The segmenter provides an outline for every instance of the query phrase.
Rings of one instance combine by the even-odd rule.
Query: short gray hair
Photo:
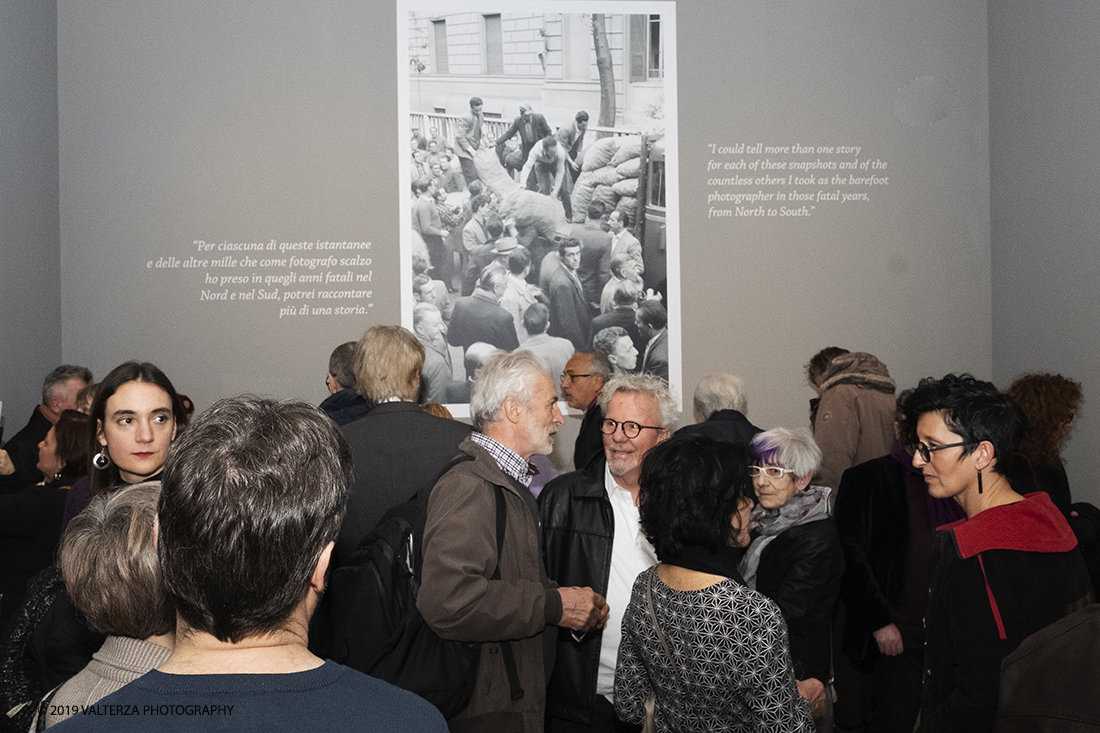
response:
[[[610,402],[613,396],[618,393],[635,394],[644,394],[654,399],[657,404],[661,419],[661,426],[670,429],[674,426],[677,412],[677,406],[666,381],[647,373],[620,374],[613,377],[606,382],[599,398],[599,404],[602,412],[606,414]]]
[[[777,465],[793,472],[798,478],[816,472],[822,462],[822,454],[809,429],[805,428],[788,429],[784,428],[774,428],[757,434],[752,441],[753,460],[765,464]]]
[[[44,381],[42,392],[42,404],[47,404],[52,396],[67,382],[72,379],[79,379],[87,384],[93,382],[92,372],[86,367],[71,365],[62,365],[57,367],[48,374]]]
[[[747,398],[744,381],[738,376],[723,372],[717,372],[706,375],[699,383],[694,394],[694,409],[697,419],[704,420],[708,419],[714,412],[728,409],[737,410],[743,414],[747,414]]]
[[[175,628],[176,614],[164,588],[154,536],[154,529],[161,486],[159,481],[135,484],[93,497],[86,509],[68,524],[60,556],[61,570],[72,602],[85,616],[89,627],[101,633],[140,639],[167,633]]]
[[[552,376],[538,357],[525,349],[509,353],[502,352],[493,356],[478,370],[473,384],[470,402],[470,410],[474,429],[482,433],[486,424],[499,421],[501,410],[507,398],[514,397],[524,403],[530,403],[539,377],[544,376],[552,380]]]

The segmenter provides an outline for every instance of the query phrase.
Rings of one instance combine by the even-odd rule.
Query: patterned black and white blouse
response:
[[[657,690],[655,719],[658,731],[695,732],[767,731],[771,733],[810,732],[814,730],[809,704],[798,695],[789,651],[786,626],[776,603],[730,578],[698,591],[677,591],[667,587],[656,575],[656,566],[640,574],[634,584],[631,599],[624,616],[615,681],[615,709],[621,719],[639,724],[645,718],[644,706],[652,685]],[[646,591],[651,573],[654,611],[674,659],[669,660],[652,625],[646,602]]]

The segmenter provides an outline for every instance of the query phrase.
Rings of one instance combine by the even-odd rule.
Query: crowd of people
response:
[[[469,390],[451,382],[470,380],[488,347],[505,351],[523,348],[536,352],[555,376],[571,353],[605,349],[621,371],[649,373],[667,380],[669,372],[664,282],[646,286],[643,248],[633,230],[637,218],[632,206],[591,199],[582,208],[583,222],[574,223],[572,191],[584,160],[588,115],[584,110],[554,132],[545,118],[525,103],[511,125],[493,141],[483,134],[482,102],[474,97],[451,142],[432,127],[424,137],[417,128],[412,133],[412,227],[418,239],[413,251],[414,332],[436,355],[428,389],[434,403]]]
[[[926,379],[899,394],[886,366],[869,354],[826,348],[806,365],[812,399],[809,426],[761,428],[749,421],[745,383],[730,373],[709,374],[694,391],[693,422],[676,430],[677,404],[661,375],[631,369],[639,351],[624,326],[592,347],[540,352],[518,345],[517,328],[544,334],[550,308],[538,300],[499,320],[512,348],[466,348],[471,425],[455,420],[433,400],[432,374],[449,352],[432,349],[443,316],[422,302],[419,332],[379,325],[333,350],[325,377],[331,395],[319,406],[247,396],[220,400],[198,416],[156,365],[126,361],[97,383],[82,367],[62,366],[50,373],[31,421],[0,450],[0,541],[5,629],[0,654],[4,730],[107,730],[168,729],[547,731],[951,731],[1046,730],[1044,720],[1097,720],[1097,660],[1088,654],[1098,634],[1096,509],[1072,502],[1060,453],[1081,400],[1080,384],[1055,374],[1026,375],[1004,392],[966,373]],[[570,471],[559,474],[547,459],[563,420],[559,399],[584,412]],[[407,608],[377,594],[387,562],[413,591]],[[506,294],[509,276],[491,268],[479,276],[480,289]],[[364,638],[380,650],[368,664],[357,652]]]

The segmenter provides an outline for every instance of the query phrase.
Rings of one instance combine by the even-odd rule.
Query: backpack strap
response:
[[[500,559],[503,549],[506,527],[506,508],[504,490],[500,485],[494,485],[496,510],[496,526],[497,566],[491,579],[497,580],[501,578],[500,569]],[[502,656],[509,682],[511,701],[518,701],[524,697],[524,691],[520,682],[513,649],[510,641],[505,641],[500,644]]]
[[[35,733],[43,733],[47,728],[46,724],[47,712],[50,706],[51,701],[59,690],[61,685],[54,688],[43,698],[38,707],[37,715],[35,723]]]

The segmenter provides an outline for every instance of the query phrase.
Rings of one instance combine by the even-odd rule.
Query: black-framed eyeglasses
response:
[[[752,465],[750,468],[750,473],[752,477],[758,477],[762,475],[770,479],[778,479],[788,473],[796,473],[792,470],[776,466],[766,466]]]
[[[595,374],[579,374],[561,373],[561,381],[564,382],[567,380],[571,381],[582,378],[596,376]]]
[[[951,444],[938,445],[930,447],[922,442],[918,442],[915,447],[916,451],[926,463],[931,461],[931,454],[948,448],[969,446],[976,443],[973,441],[964,441]]]
[[[621,425],[624,435],[628,438],[636,438],[643,429],[651,429],[659,431],[666,429],[661,426],[645,426],[632,421],[619,422],[608,418],[604,418],[601,423],[601,430],[603,434],[610,435],[614,435]]]

